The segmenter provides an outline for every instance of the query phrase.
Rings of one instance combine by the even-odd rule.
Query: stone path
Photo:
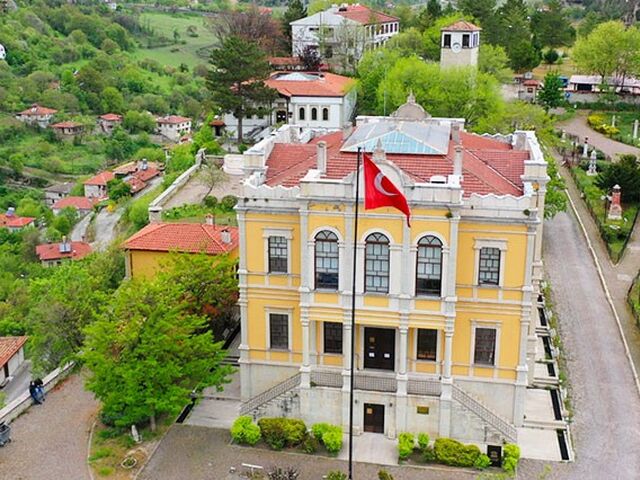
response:
[[[78,374],[74,374],[57,386],[47,396],[45,403],[39,406],[33,406],[11,424],[12,432],[12,442],[0,450],[0,480],[82,480],[91,479],[87,463],[87,453],[89,432],[98,410],[98,404],[91,393],[85,392],[82,379]]]
[[[589,144],[595,147],[613,159],[618,155],[623,154],[632,154],[640,157],[640,149],[620,142],[614,141],[602,134],[590,128],[587,123],[587,113],[579,111],[571,120],[559,124],[558,128],[564,129],[567,133],[579,136],[580,142],[584,142],[585,137],[589,137]]]
[[[86,237],[87,229],[92,219],[94,214],[90,213],[82,218],[74,227],[71,232],[70,237],[71,235],[71,241],[83,241]]]

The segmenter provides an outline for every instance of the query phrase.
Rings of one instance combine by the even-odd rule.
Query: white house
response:
[[[24,361],[24,345],[26,342],[28,337],[24,336],[18,336],[14,337],[0,337],[0,386],[6,385],[13,377]]]
[[[332,130],[341,129],[351,123],[356,103],[356,91],[351,78],[326,72],[274,72],[265,83],[270,87],[278,91],[279,96],[274,105],[271,115],[257,116],[243,119],[243,131],[249,137],[255,137],[268,127],[273,125],[286,123],[302,127]],[[226,114],[224,120],[226,129],[234,134],[237,133],[237,119],[231,114]]]
[[[16,114],[16,118],[20,121],[30,124],[38,124],[42,128],[46,128],[51,121],[54,114],[57,113],[57,110],[41,106],[34,103],[27,109]]]
[[[191,127],[192,123],[191,118],[173,115],[163,117],[159,117],[156,119],[157,127],[157,133],[174,142],[178,142],[183,135],[191,133]]]
[[[4,46],[5,45],[0,44],[0,60],[5,60],[6,58],[6,50]]]
[[[290,23],[292,30],[292,52],[294,56],[300,55],[307,46],[318,47],[323,43],[323,59],[330,63],[334,52],[344,51],[346,41],[349,55],[358,61],[366,50],[380,47],[399,32],[399,19],[371,9],[364,5],[357,4],[349,5],[343,4],[339,6],[335,5],[326,10]]]
[[[481,28],[469,22],[461,20],[441,29],[441,55],[440,62],[441,68],[456,67],[464,67],[468,66],[477,67],[480,41],[480,34]]]

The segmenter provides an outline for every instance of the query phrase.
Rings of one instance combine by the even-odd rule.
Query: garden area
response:
[[[234,208],[237,202],[237,198],[232,195],[227,195],[219,199],[210,195],[204,198],[202,204],[186,204],[166,210],[162,214],[163,221],[173,222],[204,223],[206,215],[210,214],[214,215],[216,225],[238,225]]]
[[[636,111],[602,111],[600,112],[593,112],[588,116],[587,120],[590,127],[614,140],[633,146],[640,147],[640,138],[633,138],[633,128],[635,120],[640,120],[640,117]],[[615,115],[615,127],[612,121]]]
[[[587,175],[588,161],[584,161],[571,169],[571,173],[597,226],[612,261],[617,263],[621,258],[636,220],[640,197],[640,169],[635,156],[623,156],[617,164],[601,161],[597,162],[598,175],[594,176]],[[622,219],[617,220],[608,218],[611,191],[614,185],[619,185],[622,189]]]

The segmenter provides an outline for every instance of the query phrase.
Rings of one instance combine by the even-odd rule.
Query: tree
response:
[[[321,57],[317,49],[310,45],[306,45],[303,50],[299,57],[299,58],[303,65],[305,71],[319,71],[322,63]]]
[[[605,169],[597,176],[595,181],[596,185],[604,191],[609,192],[617,183],[621,188],[622,200],[626,202],[634,201],[637,202],[640,198],[640,166],[637,161],[637,158],[633,155],[621,155],[619,161],[615,163],[609,163]]]
[[[102,106],[104,112],[121,113],[125,110],[125,104],[123,95],[117,88],[113,87],[106,87],[102,92]]]
[[[434,20],[438,19],[442,14],[442,8],[439,0],[428,0],[426,9],[430,17]]]
[[[152,115],[145,112],[138,112],[134,110],[130,110],[124,115],[123,122],[123,127],[131,133],[147,132],[150,133],[154,131],[156,127],[156,122]]]
[[[384,47],[396,50],[403,57],[414,55],[423,56],[426,54],[424,47],[423,37],[420,31],[416,28],[410,28],[405,30],[390,38]]]
[[[486,43],[482,43],[479,48],[478,67],[479,71],[492,75],[499,81],[502,83],[512,82],[513,74],[509,67],[509,59],[503,47]]]
[[[514,71],[519,72],[533,69],[540,63],[541,57],[539,49],[533,42],[527,6],[523,0],[507,0],[505,4],[498,9],[497,14],[499,21],[500,29],[494,42],[504,47],[510,60],[510,66]]]
[[[205,198],[209,196],[215,187],[221,183],[227,180],[227,175],[221,168],[211,165],[204,168],[200,169],[198,177],[201,183],[208,188]]]
[[[536,40],[539,45],[554,48],[571,45],[575,40],[576,33],[574,28],[572,27],[566,11],[562,6],[559,0],[550,0],[545,9],[537,9],[531,18],[531,28]]]
[[[286,40],[287,44],[286,48],[288,52],[291,52],[292,45],[292,36],[290,23],[296,20],[307,17],[306,9],[300,0],[290,0],[287,9],[284,13],[281,20],[281,26],[283,35]]]
[[[548,109],[560,107],[564,99],[563,90],[563,84],[558,74],[550,72],[545,75],[543,86],[538,93],[538,101],[545,109],[548,113]]]
[[[121,198],[131,196],[131,185],[118,178],[107,181],[107,192],[110,199],[116,201]]]
[[[242,122],[245,117],[264,111],[265,105],[269,105],[276,98],[277,92],[265,85],[264,81],[269,75],[271,70],[264,54],[257,44],[238,37],[232,36],[225,39],[221,46],[211,51],[210,70],[206,80],[207,86],[217,103],[224,112],[232,113],[237,119],[238,142],[242,142]]]
[[[484,43],[498,43],[498,38],[501,33],[501,28],[498,16],[496,12],[497,4],[496,0],[460,0],[458,3],[459,10],[467,16],[472,18],[482,26],[483,30],[482,34],[484,39]]]
[[[357,71],[358,75],[358,109],[360,113],[367,114],[388,114],[390,110],[386,109],[386,96],[383,92],[383,99],[381,109],[378,108],[378,101],[377,94],[378,88],[381,83],[387,76],[389,71],[400,58],[400,54],[397,50],[388,48],[368,50],[359,62]]]
[[[216,15],[216,19],[212,22],[211,28],[221,45],[228,37],[235,37],[258,45],[262,50],[270,55],[275,55],[282,52],[286,45],[286,41],[282,32],[281,25],[269,15],[262,14],[256,6],[252,6],[245,11],[236,11],[222,12]]]
[[[125,283],[116,291],[108,311],[104,312],[94,323],[86,328],[86,339],[81,357],[91,373],[85,385],[102,401],[102,418],[122,428],[148,421],[152,430],[156,429],[156,418],[164,414],[176,415],[187,401],[193,387],[214,386],[220,389],[227,380],[232,368],[220,364],[225,355],[221,343],[214,343],[211,332],[205,329],[206,321],[204,317],[189,313],[187,303],[181,300],[179,291],[175,286],[158,280],[148,281],[133,280]]]

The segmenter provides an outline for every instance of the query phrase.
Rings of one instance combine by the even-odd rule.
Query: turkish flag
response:
[[[365,153],[364,156],[364,175],[365,197],[365,210],[373,209],[386,206],[394,207],[405,214],[407,218],[407,223],[410,228],[410,210],[406,198],[400,191],[380,170],[371,159],[370,155]]]

